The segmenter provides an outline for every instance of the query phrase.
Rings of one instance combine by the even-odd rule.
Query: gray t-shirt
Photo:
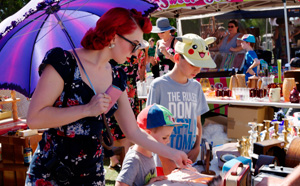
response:
[[[177,82],[172,79],[167,75],[154,79],[150,86],[150,88],[146,104],[149,105],[156,103],[161,105],[169,109],[176,119],[177,122],[186,123],[190,125],[175,126],[172,134],[170,137],[170,147],[182,150],[187,153],[192,149],[196,140],[197,130],[197,117],[203,114],[209,110],[201,85],[199,82],[193,79],[189,79],[187,83],[183,84]]]
[[[156,171],[156,167],[154,162],[153,157],[149,158],[138,152],[132,149],[132,147],[131,147],[126,154],[125,158],[123,162],[122,168],[116,180],[117,181],[127,184],[131,186],[139,186],[146,185],[150,180],[152,178],[157,176]]]

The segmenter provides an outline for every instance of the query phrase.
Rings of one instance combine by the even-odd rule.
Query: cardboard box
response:
[[[0,120],[3,119],[10,118],[12,115],[12,111],[3,111],[1,112],[0,113]]]
[[[268,120],[266,119],[272,120],[274,115],[274,110],[270,107],[254,107],[246,106],[248,107],[242,106],[231,106],[229,107],[228,108],[228,115],[227,130],[227,134],[228,138],[241,139],[243,135],[244,136],[249,136],[248,130],[252,129],[248,126],[248,122],[252,122],[263,123],[263,120]]]

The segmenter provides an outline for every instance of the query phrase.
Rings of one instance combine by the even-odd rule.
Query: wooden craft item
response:
[[[300,164],[300,139],[299,137],[295,137],[290,144],[288,149],[287,152],[285,160],[285,166],[287,167],[291,167],[293,168]]]
[[[295,78],[284,78],[282,90],[283,95],[284,99],[285,102],[289,102],[290,101],[289,98],[291,90],[295,87],[296,87],[295,80]]]
[[[255,75],[254,75],[250,77],[249,77],[247,82],[248,88],[258,88],[258,82],[259,78]]]
[[[257,124],[257,140],[255,141],[260,142],[261,140],[261,138],[260,133],[262,132],[264,125],[262,123],[258,123],[260,124]]]
[[[238,85],[239,87],[243,87],[246,88],[247,87],[246,84],[245,78],[245,74],[236,74],[237,79],[238,81]]]
[[[206,140],[203,145],[202,143],[202,148],[201,150],[202,154],[201,161],[202,159],[202,164],[204,168],[204,171],[200,172],[203,174],[212,175],[216,175],[215,171],[209,170],[210,162],[212,158],[212,153],[211,148],[208,142]]]
[[[264,120],[266,133],[265,134],[265,139],[263,140],[269,140],[270,139],[270,135],[269,131],[271,120]]]
[[[274,133],[272,135],[273,140],[274,139],[278,139],[279,137],[278,130],[279,128],[279,124],[282,122],[280,121],[275,121],[271,123],[274,125]]]
[[[278,161],[278,165],[284,165],[285,156],[286,154],[284,148],[285,142],[277,139],[269,139],[271,140],[267,140],[260,142],[254,143],[254,149],[253,153],[257,154],[258,155],[262,155],[260,154],[266,155],[273,156],[277,157]]]

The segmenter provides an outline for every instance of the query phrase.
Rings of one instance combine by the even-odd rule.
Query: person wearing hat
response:
[[[160,76],[160,74],[163,74],[173,69],[174,65],[174,47],[177,41],[176,40],[174,36],[172,36],[171,31],[173,30],[177,30],[172,26],[170,24],[168,18],[163,17],[159,17],[156,22],[156,26],[152,26],[152,33],[157,33],[160,39],[156,42],[155,64],[152,68],[153,77],[155,78]]]
[[[245,63],[243,67],[243,73],[245,74],[246,82],[247,82],[249,77],[257,74],[258,73],[257,66],[261,65],[260,64],[260,60],[259,62],[257,55],[253,49],[255,42],[255,37],[251,34],[244,34],[242,38],[239,38],[237,39],[241,41],[241,47],[247,51],[245,57]]]
[[[122,169],[116,180],[115,186],[139,186],[153,183],[153,182],[166,179],[166,176],[157,176],[156,166],[153,157],[152,152],[139,145],[136,144],[130,148],[125,157],[122,167]],[[166,145],[170,141],[170,137],[174,127],[179,125],[181,126],[185,124],[176,122],[174,117],[170,111],[166,108],[162,106],[157,104],[153,104],[148,106],[141,111],[137,117],[137,123],[140,129],[143,130],[154,138],[159,142]]]
[[[164,106],[170,110],[174,116],[177,122],[186,122],[190,124],[186,126],[174,127],[174,130],[171,136],[170,147],[175,148],[178,150],[182,150],[188,154],[188,158],[195,162],[200,150],[200,144],[202,132],[201,115],[209,110],[205,97],[200,84],[195,78],[202,68],[215,68],[216,65],[212,58],[208,49],[208,45],[214,42],[216,38],[214,37],[203,39],[199,36],[195,34],[187,34],[180,37],[175,37],[178,41],[175,46],[175,53],[174,57],[175,65],[173,69],[167,74],[153,80],[150,86],[146,104],[149,105],[156,103]],[[160,157],[157,161],[160,159],[163,167],[164,174],[167,175],[177,167],[170,160]]]

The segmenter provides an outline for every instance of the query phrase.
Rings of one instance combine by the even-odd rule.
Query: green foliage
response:
[[[1,22],[6,18],[14,14],[15,13],[27,4],[30,0],[0,0],[0,22]]]

